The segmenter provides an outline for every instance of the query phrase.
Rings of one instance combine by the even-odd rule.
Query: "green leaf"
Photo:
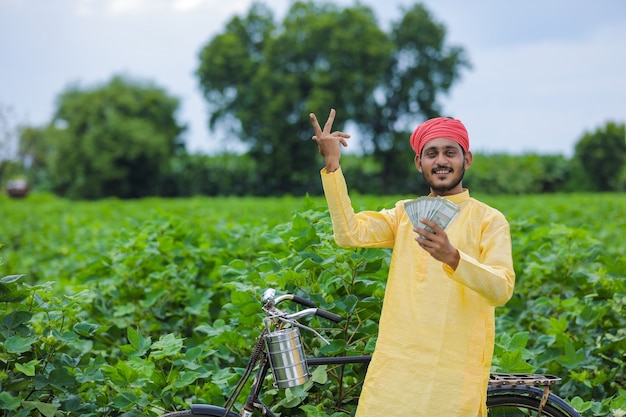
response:
[[[386,256],[384,257],[381,256],[380,258],[372,260],[369,260],[366,264],[361,270],[365,273],[375,273],[380,271],[383,267],[386,260]]]
[[[335,339],[329,342],[331,344],[322,346],[319,350],[322,355],[330,356],[339,354],[346,351],[346,341],[342,339]]]
[[[145,353],[149,349],[151,345],[151,338],[144,338],[142,334],[137,330],[132,327],[127,327],[127,337],[131,346],[138,352],[141,354]]]
[[[81,397],[77,395],[69,395],[66,400],[62,401],[62,409],[67,412],[74,412],[76,415],[83,405],[83,401]]]
[[[312,252],[300,252],[299,255],[300,255],[302,259],[307,259],[312,261],[316,264],[320,264],[323,263],[324,259],[319,254]]]
[[[605,309],[600,306],[594,305],[585,305],[581,313],[577,315],[576,320],[576,324],[586,327],[592,327],[598,324],[599,321],[601,320],[605,313]]]
[[[10,286],[0,283],[0,302],[5,303],[16,303],[21,302],[27,298],[31,295],[31,291],[27,289],[16,289]]]
[[[306,404],[299,407],[299,409],[303,411],[305,416],[310,417],[328,417],[328,415],[325,410],[319,408],[321,408],[322,407],[309,404]]]
[[[21,400],[19,397],[15,397],[11,396],[8,392],[0,392],[0,409],[3,410],[9,410],[9,411],[18,409],[21,404]]]
[[[163,336],[156,342],[152,346],[152,350],[150,356],[156,359],[160,359],[169,356],[173,356],[178,354],[181,350],[183,346],[183,339],[173,334],[168,334]]]
[[[89,323],[85,321],[78,323],[73,326],[73,330],[79,335],[85,337],[91,337],[95,335],[101,327],[100,325]]]
[[[104,366],[102,369],[116,385],[127,386],[137,381],[140,377],[139,373],[128,365],[126,362],[119,360],[115,366]]]
[[[341,314],[345,316],[346,313],[352,313],[359,302],[359,299],[354,295],[352,294],[348,296],[336,301],[337,307],[338,305],[341,309]]]
[[[6,328],[11,329],[15,329],[21,325],[30,321],[34,313],[27,311],[13,311],[2,318],[2,323]]]
[[[594,404],[590,401],[585,401],[581,398],[577,396],[569,400],[570,405],[576,409],[579,413],[583,413],[588,410],[590,410],[593,405]]]
[[[73,357],[67,354],[63,353],[61,356],[61,365],[69,367],[74,368],[78,366],[80,362],[80,357]]]
[[[138,398],[136,394],[132,391],[124,390],[117,395],[112,401],[112,404],[118,409],[124,410],[129,408],[137,402]]]
[[[23,401],[22,406],[27,409],[37,409],[43,416],[48,417],[54,417],[58,409],[58,406],[49,403],[45,403],[37,401]]]
[[[293,389],[289,388],[285,390],[285,397],[277,404],[279,405],[286,408],[292,408],[296,407],[303,402],[303,397],[297,396],[294,395],[292,390]]]
[[[158,289],[154,291],[153,291],[147,295],[146,300],[141,303],[142,307],[147,308],[153,306],[156,302],[160,301],[162,297],[168,294],[169,290],[165,288],[161,288],[163,289]]]
[[[317,366],[315,370],[312,372],[311,377],[311,381],[321,384],[325,384],[328,380],[327,368],[326,364],[321,366]]]
[[[25,275],[21,274],[19,275],[12,275],[6,276],[0,279],[0,283],[5,284],[13,283],[17,281],[22,277]]]
[[[48,378],[48,383],[59,389],[70,388],[78,385],[75,376],[70,373],[66,368],[56,368],[51,371]]]
[[[6,350],[10,353],[22,353],[30,351],[32,345],[38,341],[38,337],[32,336],[34,337],[23,338],[17,335],[11,337],[6,340],[5,345]]]
[[[123,317],[127,315],[133,314],[137,309],[135,305],[129,304],[125,304],[127,305],[118,305],[114,307],[113,316],[116,317]]]
[[[549,333],[554,335],[558,335],[563,334],[567,331],[568,327],[568,321],[566,317],[562,316],[557,319],[553,317],[552,316],[549,320],[550,326]]]
[[[186,371],[181,373],[179,379],[176,380],[173,385],[177,388],[181,388],[190,385],[195,382],[199,375],[198,372],[188,371]]]
[[[150,360],[137,357],[131,357],[128,361],[128,366],[139,373],[139,378],[148,379],[152,378],[155,374],[156,366],[155,362]]]
[[[518,373],[529,373],[534,371],[535,367],[523,360],[522,350],[516,350],[514,351],[509,351],[505,352],[500,356],[499,361],[499,365],[501,372]]]
[[[529,339],[529,332],[517,332],[512,337],[508,346],[511,349],[522,349],[526,347]]]
[[[33,376],[35,375],[35,371],[36,365],[38,365],[40,361],[36,359],[34,359],[24,364],[20,363],[16,363],[15,365],[15,369],[20,372],[26,375],[27,376]]]
[[[562,365],[567,369],[576,369],[580,368],[584,364],[586,360],[586,356],[583,348],[576,350],[573,343],[569,342],[565,345],[565,354],[557,358],[556,361]]]

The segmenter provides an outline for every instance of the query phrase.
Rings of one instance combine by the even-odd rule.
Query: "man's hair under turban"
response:
[[[469,149],[469,139],[467,130],[460,120],[447,117],[437,117],[426,121],[417,127],[412,134],[410,138],[410,143],[417,155],[421,155],[422,150],[426,143],[433,139],[442,138],[450,139],[458,143],[466,153]]]

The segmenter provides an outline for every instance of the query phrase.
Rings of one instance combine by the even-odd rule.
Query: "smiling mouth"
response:
[[[433,174],[438,175],[444,175],[452,173],[454,171],[450,168],[444,167],[438,167],[432,170]]]

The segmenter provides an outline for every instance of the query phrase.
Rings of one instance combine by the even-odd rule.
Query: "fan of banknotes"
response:
[[[405,209],[411,221],[415,227],[422,228],[430,232],[434,232],[431,228],[421,223],[420,219],[424,218],[436,222],[443,230],[447,227],[459,211],[459,207],[451,201],[443,197],[420,197],[405,203]]]

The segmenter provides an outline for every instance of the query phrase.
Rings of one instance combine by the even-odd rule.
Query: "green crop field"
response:
[[[264,287],[301,294],[347,318],[336,328],[323,331],[332,342],[328,347],[311,340],[307,346],[317,355],[370,353],[375,342],[380,304],[384,290],[390,251],[338,248],[333,242],[330,222],[322,197],[149,199],[130,201],[73,202],[35,193],[22,201],[0,197],[0,315],[0,415],[87,416],[144,416],[184,408],[191,402],[223,403],[246,364],[251,342],[261,332],[259,297]],[[501,210],[511,222],[517,283],[513,300],[497,310],[497,335],[493,371],[551,373],[564,379],[554,390],[586,416],[623,416],[626,409],[626,259],[623,236],[626,232],[626,194],[557,194],[546,196],[474,196]],[[348,416],[354,407],[356,392],[349,389],[357,383],[360,371],[349,369],[343,374],[329,368],[299,388],[266,390],[266,401],[276,403],[282,416]],[[399,197],[353,196],[356,210],[390,207]],[[327,328],[327,323],[311,321]]]

